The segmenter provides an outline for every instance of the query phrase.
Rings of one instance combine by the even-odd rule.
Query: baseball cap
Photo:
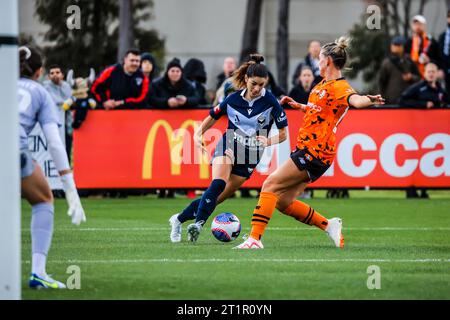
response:
[[[426,24],[426,18],[422,15],[416,15],[412,18],[412,22],[419,22],[423,24]]]

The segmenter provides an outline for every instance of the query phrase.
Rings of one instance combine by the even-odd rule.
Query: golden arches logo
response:
[[[165,120],[158,120],[153,125],[149,131],[145,145],[144,151],[142,173],[142,178],[148,180],[152,179],[153,169],[154,148],[156,136],[159,129],[162,127],[165,131],[169,144],[171,164],[171,175],[180,175],[181,173],[182,154],[185,135],[189,127],[193,127],[194,133],[198,126],[198,124],[193,120],[187,120],[182,123],[179,129],[174,131],[171,125]],[[209,179],[209,166],[207,156],[199,149],[197,149],[198,159],[200,160],[199,167],[199,175],[201,179]]]

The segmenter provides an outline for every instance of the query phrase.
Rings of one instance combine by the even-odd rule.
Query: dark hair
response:
[[[331,57],[332,60],[334,65],[339,69],[343,69],[347,61],[347,53],[346,48],[348,47],[349,43],[349,39],[344,37],[340,37],[339,39],[334,42],[330,43],[327,44],[322,47],[322,51],[323,55],[327,57]]]
[[[30,78],[34,75],[36,71],[40,69],[43,65],[41,56],[39,52],[34,48],[25,46],[21,46],[19,49],[20,72],[20,76]]]
[[[60,69],[61,72],[63,72],[62,67],[61,69],[60,65],[56,64],[53,64],[48,67],[49,72],[51,69]]]
[[[128,56],[131,52],[131,54],[140,56],[141,55],[140,50],[135,48],[130,48],[132,49],[129,49],[125,52],[124,57],[124,58]]]
[[[268,78],[268,71],[265,65],[261,64],[264,60],[264,56],[257,54],[250,54],[249,60],[241,65],[238,69],[233,72],[232,80],[233,86],[237,89],[245,88],[246,85],[245,80],[245,76],[252,77],[257,77]]]
[[[301,67],[299,75],[301,75],[303,71],[308,70],[312,72],[314,77],[314,73],[311,67],[305,64],[306,65],[304,65]]]

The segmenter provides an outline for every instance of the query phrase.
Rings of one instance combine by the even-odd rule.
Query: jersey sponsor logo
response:
[[[142,84],[143,80],[141,77],[137,77],[136,79],[135,77],[136,84],[139,86]]]
[[[236,125],[240,123],[240,120],[237,114],[235,116],[234,122]]]
[[[318,111],[316,112],[320,112],[322,111],[322,107],[315,104],[311,102],[308,102],[307,106],[313,110]]]
[[[235,131],[233,132],[234,136],[234,139],[239,143],[247,147],[251,147],[254,148],[262,146],[262,142],[258,140],[257,140],[255,136],[252,137],[244,136]]]
[[[248,115],[250,115],[252,113],[253,109],[249,109],[251,108],[247,109]]]
[[[220,105],[217,105],[213,110],[214,114],[216,114],[216,115],[220,113],[221,110]]]

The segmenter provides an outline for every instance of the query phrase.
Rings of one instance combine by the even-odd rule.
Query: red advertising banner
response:
[[[73,157],[75,178],[78,188],[206,188],[211,180],[210,158],[193,146],[192,137],[195,129],[207,115],[208,110],[194,110],[121,110],[109,111],[97,110],[90,113],[80,129],[74,130]],[[311,187],[366,187],[391,188],[411,186],[426,187],[450,187],[450,110],[373,109],[369,110],[350,110],[338,128],[337,135],[337,154],[333,164],[323,177],[314,183]],[[259,188],[267,176],[289,157],[289,150],[294,148],[298,130],[302,123],[303,113],[295,110],[287,110],[290,140],[273,149],[244,186]],[[210,155],[226,127],[226,119],[222,119],[205,135]]]

